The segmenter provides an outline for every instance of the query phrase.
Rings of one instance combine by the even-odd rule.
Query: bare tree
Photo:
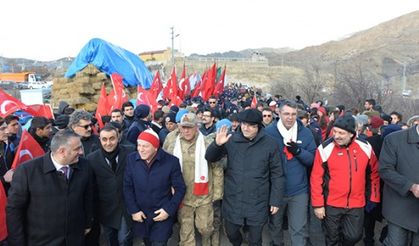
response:
[[[380,88],[381,80],[377,75],[364,70],[361,62],[357,64],[349,65],[345,65],[342,69],[336,72],[335,83],[333,93],[333,101],[342,104],[346,105],[348,107],[356,107],[361,108],[365,100],[369,98],[377,98],[382,93]]]
[[[298,87],[297,89],[308,102],[313,102],[317,99],[322,99],[324,94],[322,91],[327,85],[327,77],[325,74],[321,73],[319,64],[311,64],[304,69],[304,78],[298,82]]]

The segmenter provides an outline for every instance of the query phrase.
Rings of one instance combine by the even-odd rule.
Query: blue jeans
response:
[[[406,245],[419,246],[419,234],[417,231],[416,233],[403,228],[390,222],[388,222],[388,233],[383,243],[383,245],[388,246],[404,246]],[[411,241],[411,244],[408,244],[409,241]]]
[[[133,237],[131,229],[128,226],[126,222],[124,216],[123,218],[122,216],[120,229],[118,230],[114,228],[103,225],[102,226],[104,236],[106,245],[109,246],[132,246],[133,244]]]

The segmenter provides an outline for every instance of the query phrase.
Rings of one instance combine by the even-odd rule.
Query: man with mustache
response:
[[[311,199],[315,214],[318,218],[322,220],[326,234],[326,245],[354,245],[361,239],[364,219],[364,210],[370,210],[380,201],[380,197],[378,169],[378,162],[371,145],[367,142],[356,138],[355,120],[353,116],[347,113],[336,120],[333,127],[334,136],[328,139],[321,145],[317,149],[312,171],[311,176]],[[369,189],[371,194],[366,194]]]

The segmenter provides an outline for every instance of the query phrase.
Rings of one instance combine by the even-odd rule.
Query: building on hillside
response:
[[[139,54],[140,57],[146,64],[151,63],[149,64],[157,63],[161,63],[165,64],[171,61],[172,55],[172,49],[168,48],[164,50],[150,51],[144,52]],[[176,50],[174,50],[174,56],[175,58],[184,57],[182,56],[184,55]]]

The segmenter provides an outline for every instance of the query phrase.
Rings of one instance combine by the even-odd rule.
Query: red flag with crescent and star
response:
[[[109,107],[108,102],[108,98],[106,94],[106,88],[104,84],[105,83],[102,83],[101,90],[99,97],[96,111],[95,116],[98,121],[99,127],[100,129],[104,127],[104,125],[102,121],[102,116],[110,115],[110,112],[108,115]]]
[[[27,109],[25,111],[32,115],[32,116],[41,117],[45,117],[48,119],[54,119],[54,115],[50,104],[36,104],[32,105],[27,105]]]
[[[150,93],[152,98],[157,98],[163,88],[162,82],[161,80],[159,71],[157,71],[153,80],[152,84],[150,88]]]
[[[111,76],[112,85],[113,89],[112,89],[107,97],[108,105],[108,111],[109,115],[111,113],[113,109],[119,109],[121,108],[123,103],[128,101],[129,99],[127,94],[125,93],[123,81],[123,77],[117,73],[113,73]]]
[[[27,107],[24,103],[5,92],[4,90],[0,89],[0,117],[4,118],[9,115],[19,110],[25,110]]]
[[[30,134],[30,133],[25,130],[23,130],[22,134],[21,139],[18,146],[15,157],[13,161],[12,166],[11,168],[14,169],[19,165],[22,163],[43,155],[46,153],[44,151],[38,143]]]

